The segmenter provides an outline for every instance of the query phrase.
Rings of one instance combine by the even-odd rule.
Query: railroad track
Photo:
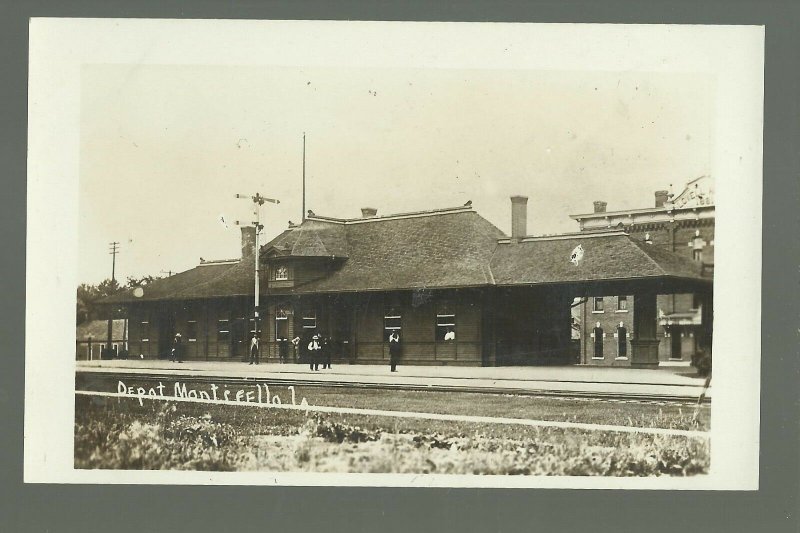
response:
[[[595,392],[505,387],[433,384],[389,383],[381,383],[362,381],[325,379],[327,380],[292,378],[243,376],[239,377],[198,375],[178,375],[170,373],[144,372],[131,373],[108,371],[83,371],[79,369],[76,373],[76,390],[96,390],[97,382],[112,381],[115,388],[117,379],[124,379],[147,383],[162,381],[185,381],[194,383],[236,386],[262,384],[273,386],[294,386],[351,389],[445,392],[462,392],[498,395],[511,395],[537,397],[556,399],[606,402],[639,403],[662,405],[697,405],[700,394],[681,396],[637,393]],[[701,403],[708,406],[711,402],[710,398],[704,397]]]

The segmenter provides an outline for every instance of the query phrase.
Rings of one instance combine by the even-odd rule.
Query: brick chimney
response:
[[[655,192],[655,207],[660,208],[658,207],[663,207],[668,200],[669,196],[669,191],[665,190],[659,190]]]
[[[511,196],[512,210],[511,208],[512,223],[511,235],[512,239],[519,239],[527,235],[527,205],[528,197],[524,196]]]
[[[256,237],[256,228],[253,226],[241,226],[241,245],[242,259],[246,258],[253,257]]]
[[[602,213],[606,212],[607,202],[603,201],[595,201],[593,202],[594,208],[594,213]]]
[[[375,208],[367,207],[363,207],[362,209],[361,207],[362,218],[369,218],[376,217],[377,213],[377,209]]]

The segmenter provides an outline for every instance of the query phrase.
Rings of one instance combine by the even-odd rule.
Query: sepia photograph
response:
[[[55,203],[61,215],[54,270],[42,272],[41,297],[55,301],[45,313],[58,317],[57,337],[27,342],[26,478],[44,481],[43,460],[59,463],[65,481],[95,482],[341,484],[428,486],[531,486],[698,489],[757,486],[759,325],[759,285],[763,27],[664,26],[38,19],[32,26],[29,225]],[[43,386],[63,400],[56,410],[38,392]],[[40,222],[29,244],[52,230],[52,220]],[[48,432],[58,433],[59,451],[49,457]],[[52,126],[48,109],[62,114],[62,130]],[[39,263],[29,254],[29,285]]]

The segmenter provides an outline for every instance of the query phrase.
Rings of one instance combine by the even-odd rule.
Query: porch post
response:
[[[488,287],[482,290],[482,311],[481,315],[482,325],[481,331],[482,359],[482,366],[487,367],[497,366],[496,353],[496,323],[497,317],[495,287]]]
[[[658,355],[658,349],[659,341],[657,337],[657,298],[655,293],[636,293],[634,297],[633,338],[631,342],[631,368],[657,368],[659,364]]]
[[[713,336],[713,293],[709,292],[700,293],[701,305],[701,326],[698,331],[697,347],[710,357],[712,352]]]

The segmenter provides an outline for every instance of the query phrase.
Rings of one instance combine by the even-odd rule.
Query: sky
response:
[[[260,194],[281,200],[263,207],[264,242],[301,218],[302,198],[303,138],[306,134],[306,207],[319,215],[347,218],[360,217],[360,207],[376,207],[378,215],[459,206],[472,199],[474,209],[508,234],[510,230],[510,195],[528,195],[528,233],[534,235],[576,231],[578,225],[568,215],[591,212],[594,199],[608,201],[608,210],[653,206],[655,190],[671,188],[678,194],[687,181],[713,172],[714,79],[711,75],[646,72],[368,68],[121,64],[117,65],[84,65],[81,72],[78,281],[96,283],[112,275],[108,242],[120,241],[116,265],[116,279],[188,270],[204,259],[237,258],[240,254],[239,228],[225,228],[218,219],[252,221],[252,203],[235,198],[235,194]]]

